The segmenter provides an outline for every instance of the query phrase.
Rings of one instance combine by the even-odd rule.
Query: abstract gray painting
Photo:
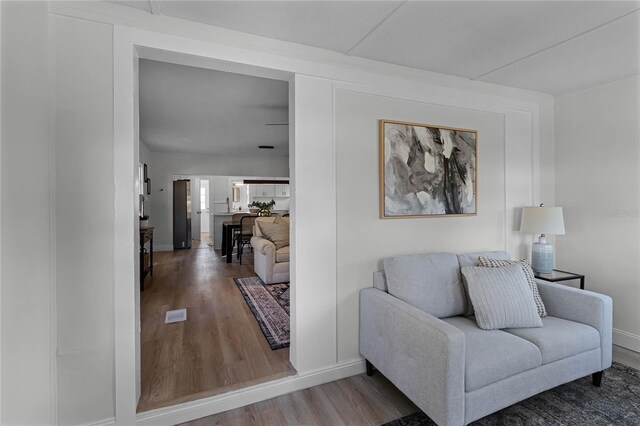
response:
[[[449,215],[475,215],[477,206],[476,192],[477,184],[477,130],[471,130],[386,120],[380,120],[380,212],[382,218],[415,217]]]

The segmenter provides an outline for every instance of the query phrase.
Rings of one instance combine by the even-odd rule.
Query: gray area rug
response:
[[[272,350],[280,349],[289,347],[290,343],[289,290],[289,283],[272,284],[268,285],[264,284],[260,278],[256,276],[251,277],[233,278],[235,282],[242,294],[251,311],[256,319]]]
[[[542,425],[546,426],[575,425],[588,426],[605,425],[636,426],[640,425],[640,371],[615,362],[610,369],[605,371],[601,388],[591,385],[591,376],[585,377],[542,393],[471,423],[475,426],[511,425],[518,426]],[[429,426],[437,424],[421,411],[384,424],[384,426]]]

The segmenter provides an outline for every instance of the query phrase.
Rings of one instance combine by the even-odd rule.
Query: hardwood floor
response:
[[[633,368],[640,370],[640,353],[615,345],[613,345],[613,360],[621,363]]]
[[[234,261],[230,265],[205,241],[194,241],[192,249],[169,252],[155,252],[153,277],[146,278],[144,291],[141,295],[141,357],[142,393],[138,408],[139,412],[214,395],[296,373],[289,362],[289,349],[272,350],[232,278],[255,275],[250,255],[243,266]],[[183,322],[164,324],[166,311],[187,308],[187,320]]]
[[[318,386],[247,406],[214,415],[183,424],[183,426],[245,425],[285,425],[289,426],[306,425],[378,425],[420,410],[410,401],[391,383],[377,371],[370,378],[364,374]],[[615,346],[614,345],[613,360],[635,368],[640,368],[640,354]]]
[[[142,396],[138,408],[138,412],[214,395],[296,373],[288,361],[289,349],[272,351],[237,288],[232,278],[254,275],[252,265],[229,264],[204,241],[193,245],[193,249],[171,252],[157,252],[153,278],[147,278],[141,300],[142,340]],[[363,374],[340,380],[186,423],[190,426],[226,425],[378,425],[419,410],[398,389],[377,371],[371,378]],[[614,360],[638,369],[640,365],[640,354],[614,346]],[[164,324],[165,311],[187,307],[187,322]]]
[[[289,426],[308,425],[378,425],[417,411],[417,407],[412,403],[380,373],[376,372],[371,378],[362,374],[271,399],[190,422],[183,426],[238,425],[285,425]]]

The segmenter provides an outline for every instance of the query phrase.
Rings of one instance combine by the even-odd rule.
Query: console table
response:
[[[140,231],[140,292],[144,291],[144,279],[148,273],[152,277],[153,269],[153,233],[154,227],[150,227],[146,228],[140,228],[139,233]],[[149,263],[147,268],[145,269],[144,261],[145,253],[145,245],[148,241],[149,245]]]

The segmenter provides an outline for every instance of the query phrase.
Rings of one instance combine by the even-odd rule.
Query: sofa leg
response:
[[[367,360],[365,358],[366,364],[366,372],[367,376],[372,376],[374,372],[374,368],[372,364]]]
[[[592,382],[594,386],[599,387],[601,386],[601,383],[603,375],[603,371],[598,371],[600,372],[593,373],[592,376]]]

